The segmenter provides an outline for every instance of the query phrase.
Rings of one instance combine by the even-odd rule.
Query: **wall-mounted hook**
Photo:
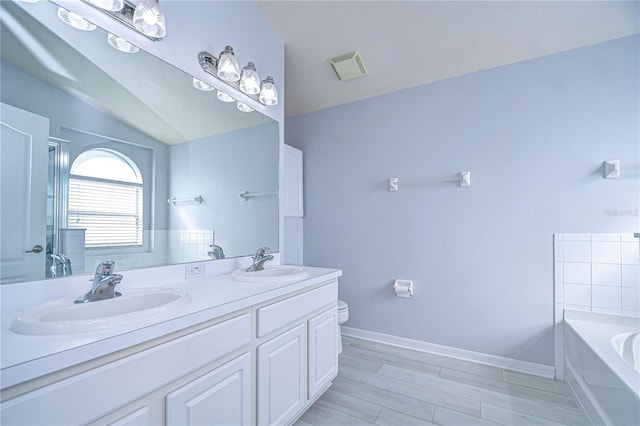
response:
[[[603,177],[607,179],[612,179],[619,178],[620,172],[620,167],[619,160],[608,160],[603,162]]]
[[[396,177],[393,177],[389,178],[389,191],[396,192],[394,191],[398,191],[398,178]]]
[[[460,173],[460,179],[459,183],[460,187],[469,187],[471,186],[470,175],[470,171],[463,171],[461,172]]]

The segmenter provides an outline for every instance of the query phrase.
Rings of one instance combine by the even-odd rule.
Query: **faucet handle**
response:
[[[115,268],[115,261],[109,260],[107,261],[102,262],[97,266],[96,273],[98,275],[110,275],[114,272]]]
[[[258,259],[264,256],[265,252],[271,248],[267,247],[260,247],[256,252],[254,259]]]

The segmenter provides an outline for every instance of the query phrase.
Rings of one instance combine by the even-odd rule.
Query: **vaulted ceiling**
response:
[[[285,44],[285,84],[286,116],[293,116],[470,73],[489,69],[639,33],[640,1],[608,1],[274,1],[259,1],[259,6]],[[346,81],[339,81],[328,62],[327,58],[354,50],[360,51],[368,73],[365,77]]]

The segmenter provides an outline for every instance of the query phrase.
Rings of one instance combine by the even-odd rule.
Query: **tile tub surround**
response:
[[[494,425],[541,425],[554,424],[587,425],[588,420],[572,397],[569,387],[564,381],[543,378],[443,356],[436,355],[345,336],[343,340],[343,351],[339,359],[339,373],[332,386],[295,424],[296,426],[321,425]]]
[[[640,316],[640,240],[631,234],[554,234],[554,283],[555,305],[555,353],[556,377],[564,378],[564,344],[562,322],[564,309],[621,315],[635,317]]]

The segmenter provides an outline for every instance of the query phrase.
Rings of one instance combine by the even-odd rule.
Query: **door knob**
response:
[[[40,245],[36,245],[30,250],[26,251],[26,253],[39,253],[43,251],[43,247]]]

